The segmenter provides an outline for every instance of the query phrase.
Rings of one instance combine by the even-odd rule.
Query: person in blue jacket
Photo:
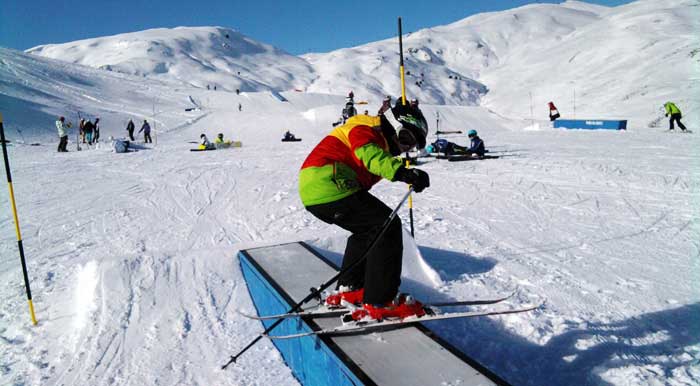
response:
[[[472,129],[468,131],[468,136],[470,139],[470,146],[467,150],[469,153],[478,155],[479,157],[483,157],[485,153],[485,146],[483,141],[478,135],[477,131]]]

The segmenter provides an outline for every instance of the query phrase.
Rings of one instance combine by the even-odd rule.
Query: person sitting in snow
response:
[[[199,149],[206,150],[214,149],[216,148],[208,139],[205,134],[201,134],[200,137],[200,142]]]
[[[383,179],[413,184],[415,192],[420,192],[430,186],[428,174],[420,169],[407,169],[397,156],[415,147],[424,148],[427,129],[413,124],[416,120],[408,106],[397,106],[380,116],[357,115],[349,118],[345,124],[336,128],[313,149],[302,165],[299,176],[299,192],[302,203],[309,212],[326,223],[336,225],[351,232],[343,258],[342,267],[347,267],[367,253],[365,261],[339,278],[337,292],[326,297],[326,304],[336,306],[344,302],[362,305],[349,316],[354,320],[423,315],[425,311],[420,303],[398,293],[402,263],[402,228],[400,219],[395,217],[371,250],[367,251],[368,246],[393,210],[368,192],[372,186]]]
[[[218,134],[214,141],[214,145],[217,149],[230,147],[231,145],[231,141],[225,140],[224,141],[224,137],[223,133],[218,133]]]
[[[479,157],[483,157],[485,153],[485,145],[482,139],[478,135],[477,131],[472,129],[468,131],[468,136],[470,139],[470,147],[466,151],[466,152]]]

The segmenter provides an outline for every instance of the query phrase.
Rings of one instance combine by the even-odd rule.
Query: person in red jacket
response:
[[[356,115],[347,120],[345,124],[336,128],[315,147],[303,163],[299,178],[299,189],[302,202],[308,211],[326,223],[335,224],[350,232],[343,259],[342,267],[346,267],[362,257],[370,243],[393,210],[369,192],[370,188],[382,179],[411,183],[417,193],[430,186],[428,174],[418,169],[407,169],[396,156],[414,147],[425,148],[427,129],[409,106],[398,105],[379,116]],[[336,306],[344,302],[363,305],[351,314],[354,320],[366,318],[377,319],[425,314],[421,304],[398,294],[402,263],[402,228],[400,220],[397,216],[390,224],[384,235],[368,254],[364,263],[339,278],[337,291],[326,298],[327,305]]]
[[[553,121],[559,118],[561,116],[560,115],[557,108],[556,107],[552,101],[548,102],[549,110],[549,115],[550,121]]]

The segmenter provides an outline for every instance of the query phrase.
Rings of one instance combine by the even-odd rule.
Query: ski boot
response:
[[[364,288],[357,289],[347,286],[340,286],[337,290],[332,293],[325,298],[324,303],[327,307],[332,308],[342,307],[344,303],[348,303],[354,305],[361,305],[364,294]]]
[[[427,314],[422,304],[409,295],[403,294],[399,294],[394,300],[383,305],[369,304],[363,304],[362,308],[358,309],[343,317],[343,322],[374,321],[381,321],[385,319],[403,319],[414,316],[420,317]]]

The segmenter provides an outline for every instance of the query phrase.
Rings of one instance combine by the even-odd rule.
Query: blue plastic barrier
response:
[[[579,120],[559,119],[554,122],[554,128],[571,129],[580,129],[597,130],[601,129],[608,130],[626,130],[627,126],[627,120]]]

